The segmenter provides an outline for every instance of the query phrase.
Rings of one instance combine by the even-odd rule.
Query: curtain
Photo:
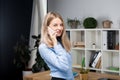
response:
[[[31,38],[33,37],[30,36],[34,35],[36,35],[40,34],[42,23],[43,20],[45,15],[46,15],[47,11],[47,0],[33,0],[33,4],[32,15],[31,23],[30,34],[29,43],[31,51],[33,49],[34,49],[35,40]],[[36,50],[33,50],[31,54],[31,59],[29,63],[29,68],[32,68],[32,66],[35,62],[36,54]]]

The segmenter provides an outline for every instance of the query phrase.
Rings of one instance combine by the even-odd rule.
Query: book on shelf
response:
[[[110,49],[115,49],[116,37],[116,31],[108,31],[107,34],[107,45],[108,43],[107,48]]]
[[[98,54],[94,60],[92,64],[92,67],[94,67],[94,69],[96,65],[100,58],[102,54],[99,50]]]
[[[101,57],[100,57],[95,67],[96,68],[100,69],[101,67]]]
[[[92,67],[92,64],[96,57],[97,57],[98,53],[99,52],[95,52],[93,51],[91,55],[90,60],[89,66]]]
[[[110,70],[117,71],[119,71],[119,67],[118,67],[111,66],[107,68]]]
[[[116,31],[108,31],[104,30],[106,31],[103,31],[102,37],[103,35],[102,40],[103,38],[102,42],[103,40],[102,48],[103,46],[103,50],[111,49],[115,49],[116,37]]]
[[[107,50],[107,31],[103,31],[103,36],[102,34],[103,38],[103,42],[102,47],[103,45],[103,50]]]

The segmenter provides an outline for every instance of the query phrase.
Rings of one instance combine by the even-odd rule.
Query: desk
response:
[[[50,74],[49,76],[50,71],[43,71],[45,72],[40,72],[29,75],[23,77],[23,80],[50,80],[51,79]],[[107,74],[103,73],[91,72],[89,72],[88,77],[89,80],[98,80],[98,79],[103,77],[106,78],[110,78],[120,80],[120,76],[116,75]],[[76,76],[75,80],[78,80]]]

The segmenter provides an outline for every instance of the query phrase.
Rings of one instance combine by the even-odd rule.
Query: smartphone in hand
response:
[[[48,31],[49,29],[50,34],[54,34],[56,32],[54,30],[49,27],[48,26]]]

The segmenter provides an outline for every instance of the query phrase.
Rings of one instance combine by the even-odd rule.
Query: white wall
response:
[[[112,21],[113,23],[112,28],[120,28],[120,8],[119,10],[120,6],[120,0],[48,0],[48,11],[56,11],[62,15],[66,23],[67,18],[74,18],[76,17],[83,22],[83,21],[86,17],[91,16],[97,19],[99,24],[98,24],[100,28],[102,25],[102,21],[108,19]]]

